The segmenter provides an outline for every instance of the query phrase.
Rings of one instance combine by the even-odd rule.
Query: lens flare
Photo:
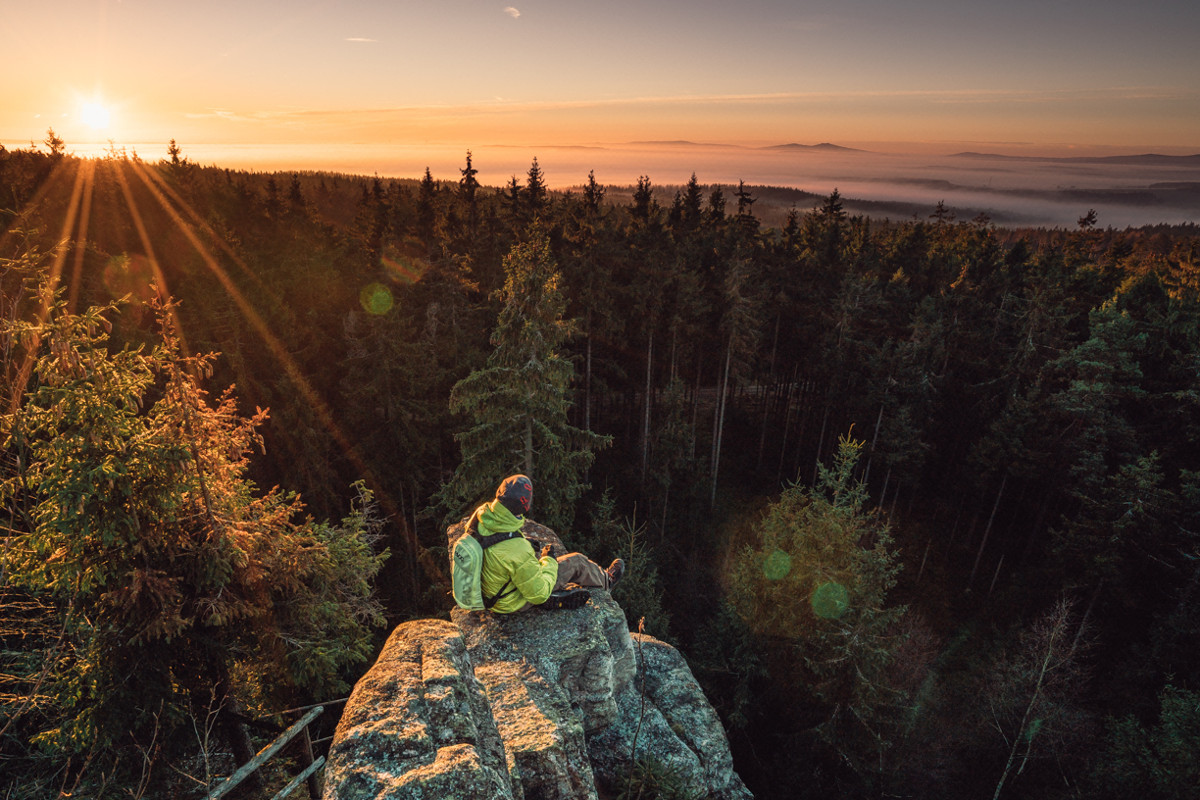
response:
[[[411,284],[420,280],[425,269],[425,265],[418,259],[411,259],[399,255],[393,256],[383,255],[380,260],[389,277],[396,282],[407,284]]]
[[[111,297],[118,298],[130,295],[144,302],[148,301],[156,295],[153,289],[154,275],[149,261],[141,254],[120,254],[110,258],[103,269],[102,280]]]
[[[390,311],[394,303],[394,299],[390,290],[381,284],[372,282],[361,290],[359,298],[360,304],[367,313],[378,316],[384,315]]]
[[[763,568],[763,574],[768,580],[775,581],[782,580],[791,572],[792,562],[791,556],[780,549],[777,549],[772,552],[764,559]]]
[[[847,589],[841,584],[832,581],[821,584],[814,592],[811,599],[812,607],[817,616],[827,619],[836,619],[841,617],[849,607],[849,597]]]

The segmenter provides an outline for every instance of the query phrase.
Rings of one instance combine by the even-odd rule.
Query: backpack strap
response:
[[[522,536],[522,532],[518,530],[502,533],[497,533],[486,537],[478,535],[478,528],[477,524],[469,530],[469,534],[475,537],[482,548],[485,560],[487,549],[497,544]],[[489,609],[502,598],[517,590],[512,584],[511,576],[502,587],[498,593],[490,598],[485,595],[482,596],[485,609]]]
[[[522,532],[518,530],[502,533],[498,533],[487,536],[479,536],[477,529],[470,532],[479,542],[482,549],[486,552],[487,549],[502,542],[517,538],[522,536]]]
[[[485,609],[490,610],[493,605],[504,597],[516,591],[516,587],[509,588],[512,584],[511,577],[502,587],[499,593],[491,597],[483,596],[483,601]]]

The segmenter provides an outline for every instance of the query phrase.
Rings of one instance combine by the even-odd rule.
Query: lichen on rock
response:
[[[506,763],[505,749],[485,696],[469,662],[461,634],[453,624],[440,620],[422,620],[401,624],[393,632],[372,668],[359,680],[342,715],[326,764],[325,800],[361,800],[388,797],[446,797],[434,788],[447,782],[457,787],[455,797],[522,799],[518,785],[515,794]]]

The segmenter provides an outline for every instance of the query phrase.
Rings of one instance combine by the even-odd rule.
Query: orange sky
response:
[[[1014,0],[1004,3],[873,0],[746,0],[742,2],[611,0],[602,4],[576,0],[392,2],[213,2],[202,4],[141,0],[66,0],[9,5],[0,37],[8,68],[0,95],[0,142],[25,147],[52,127],[69,143],[100,142],[146,146],[176,138],[186,149],[218,144],[332,145],[553,145],[676,139],[757,145],[824,142],[900,151],[1090,152],[1200,152],[1200,3],[1171,0],[1138,7],[1114,0]]]

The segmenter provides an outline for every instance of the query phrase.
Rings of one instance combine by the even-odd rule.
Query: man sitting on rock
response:
[[[606,571],[582,554],[573,552],[555,558],[550,555],[551,545],[546,543],[538,556],[529,540],[522,535],[486,548],[481,577],[482,590],[485,598],[497,597],[491,611],[504,614],[521,611],[544,604],[552,598],[552,592],[557,598],[571,583],[580,587],[610,589],[622,576],[625,568],[622,559],[615,559]],[[532,504],[533,489],[531,480],[526,475],[516,474],[504,479],[496,490],[495,499],[478,507],[468,523],[468,530],[475,528],[480,538],[521,529]]]

